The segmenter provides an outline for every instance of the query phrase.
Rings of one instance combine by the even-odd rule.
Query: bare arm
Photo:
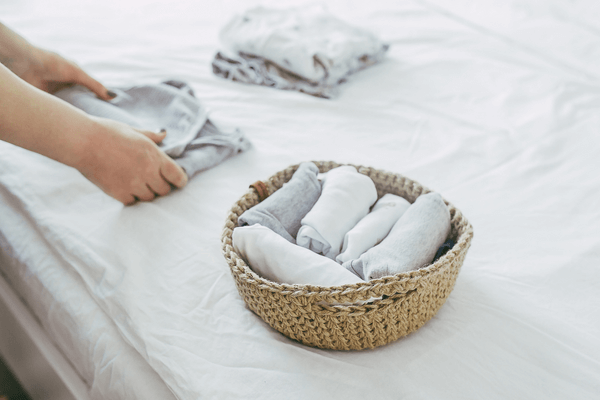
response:
[[[125,204],[130,204],[138,200],[150,201],[157,195],[166,195],[171,189],[171,185],[182,188],[188,181],[183,170],[156,146],[166,134],[134,129],[124,124],[105,119],[92,117],[45,92],[61,84],[73,82],[95,86],[97,96],[109,97],[105,88],[88,76],[75,65],[54,54],[39,49],[35,50],[22,38],[0,24],[0,61],[6,62],[12,69],[0,64],[0,139],[46,156],[77,169],[87,178],[108,194]],[[37,61],[26,57],[39,57],[41,53],[42,57],[50,55],[53,63],[35,71]]]
[[[55,53],[34,46],[0,22],[0,63],[4,65],[19,77],[28,83],[46,92],[53,93],[68,85],[75,83],[86,87],[96,94],[99,98],[107,100],[114,96],[100,83],[91,77],[75,64]]]
[[[166,195],[170,190],[172,185],[182,188],[187,182],[187,178],[182,169],[155,145],[165,137],[165,133],[136,130],[124,124],[106,119],[91,117],[70,105],[22,81],[5,67],[0,64],[0,139],[46,156],[77,169],[87,178],[108,194],[125,204],[132,204],[136,199],[150,201],[157,195]]]

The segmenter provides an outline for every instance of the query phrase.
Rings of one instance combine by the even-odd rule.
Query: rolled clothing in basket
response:
[[[57,92],[56,96],[91,115],[110,119],[125,123],[135,128],[154,131],[167,129],[167,135],[159,147],[186,171],[189,178],[199,172],[215,166],[231,156],[246,150],[250,147],[250,141],[238,130],[224,132],[218,129],[208,118],[207,112],[196,98],[190,86],[181,81],[170,81],[159,84],[149,84],[124,88],[110,88],[118,95],[108,102],[98,98],[89,90],[80,86],[73,86]]]
[[[421,196],[414,202],[396,223],[383,241],[363,254],[357,259],[345,262],[343,266],[365,280],[370,280],[418,269],[431,263],[436,253],[449,234],[451,228],[449,211],[442,198],[438,193],[433,192]]]
[[[296,244],[295,238],[301,225],[301,221],[312,208],[317,201],[321,193],[321,184],[317,178],[319,171],[318,167],[312,162],[305,162],[300,165],[289,181],[262,202],[244,212],[238,219],[238,225],[243,226],[259,224],[272,230],[290,242]]]
[[[370,208],[377,199],[377,193],[375,185],[369,177],[358,172],[354,166],[342,166],[333,169],[325,174],[320,197],[314,206],[302,220],[296,239],[297,244],[334,260],[340,252],[345,234],[359,222],[362,218],[368,214]]]
[[[360,220],[344,237],[342,248],[342,252],[336,257],[336,261],[341,264],[351,260],[359,258],[362,254],[383,240],[388,234],[394,225],[404,213],[411,205],[407,200],[394,194],[388,193],[378,200],[372,209],[370,213]]]
[[[234,17],[220,32],[220,39],[225,51],[217,53],[213,62],[213,71],[216,75],[236,81],[264,85],[286,90],[296,90],[316,96],[328,98],[336,94],[336,86],[351,74],[381,60],[389,47],[370,32],[342,21],[329,13],[320,5],[307,6],[284,9],[274,9],[262,7],[256,7]]]
[[[255,224],[256,225],[235,228],[232,237],[233,246],[236,251],[258,275],[275,282],[291,284],[303,284],[319,286],[338,286],[363,282],[364,281],[334,261],[316,254],[309,250],[291,243],[268,228]]]

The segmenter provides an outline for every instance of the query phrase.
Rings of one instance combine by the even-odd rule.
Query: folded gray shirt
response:
[[[431,263],[438,249],[444,242],[450,232],[450,214],[441,196],[437,193],[429,193],[419,197],[406,211],[396,223],[386,238],[379,244],[373,247],[356,259],[345,262],[343,266],[365,280],[375,279],[421,268]]]
[[[209,119],[206,111],[195,97],[192,88],[184,82],[169,81],[159,84],[150,84],[125,88],[111,88],[117,95],[113,100],[105,101],[100,99],[87,89],[80,86],[70,87],[55,93],[56,96],[91,115],[107,118],[125,123],[135,128],[154,131],[167,129],[167,135],[159,147],[184,169],[189,177],[199,172],[215,166],[231,156],[246,150],[250,147],[250,143],[240,131],[224,132],[218,129]]]
[[[346,80],[348,76],[383,59],[388,47],[372,33],[359,27],[351,25],[328,13],[322,5],[313,4],[286,9],[258,7],[247,10],[242,14],[234,16],[221,31],[219,36],[224,49],[215,56],[212,64],[214,73],[218,76],[240,82],[263,85],[285,90],[295,90],[319,97],[329,98],[336,95],[338,85]]]
[[[300,165],[290,180],[265,200],[244,212],[238,219],[238,226],[259,224],[270,229],[292,243],[296,243],[295,239],[303,218],[312,208],[319,198],[321,191],[321,184],[317,178],[319,170],[313,162],[305,162]]]

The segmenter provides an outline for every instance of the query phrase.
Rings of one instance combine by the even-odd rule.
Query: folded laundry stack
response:
[[[323,286],[337,286],[367,281],[425,267],[433,262],[453,245],[446,241],[450,233],[450,213],[441,196],[434,192],[419,196],[413,204],[401,197],[387,193],[376,202],[377,194],[373,180],[350,166],[339,166],[322,175],[322,187],[316,182],[318,169],[313,163],[302,163],[288,183],[263,202],[245,211],[238,219],[238,227],[233,230],[232,240],[234,249],[256,273],[274,282]]]
[[[250,143],[241,131],[225,132],[218,129],[208,118],[207,112],[194,95],[192,88],[184,82],[176,81],[169,81],[159,84],[150,84],[125,88],[110,88],[118,95],[108,102],[98,98],[89,90],[80,86],[70,87],[55,93],[56,96],[91,115],[110,119],[125,123],[135,128],[156,131],[167,129],[167,136],[159,146],[185,170],[186,174],[190,177],[201,171],[214,167],[226,159],[250,148]]]
[[[368,31],[348,24],[325,12],[321,6],[314,6],[285,9],[253,8],[233,18],[221,31],[220,37],[224,50],[216,54],[212,64],[214,73],[221,77],[235,81],[268,86],[285,90],[295,90],[319,97],[329,98],[335,95],[337,86],[353,73],[382,60],[389,46]]]

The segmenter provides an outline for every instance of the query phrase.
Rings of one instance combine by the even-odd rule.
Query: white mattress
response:
[[[211,75],[210,61],[218,49],[217,32],[233,13],[258,2],[235,0],[202,4],[193,1],[138,3],[111,0],[100,2],[11,0],[0,3],[1,20],[34,42],[69,56],[109,86],[177,78],[189,81],[218,126],[242,129],[254,144],[254,149],[192,179],[185,189],[150,203],[123,208],[70,168],[0,142],[0,173],[2,250],[16,260],[10,278],[57,341],[80,341],[79,350],[59,345],[95,389],[97,398],[165,398],[163,382],[178,398],[263,399],[396,398],[419,399],[505,398],[594,399],[600,392],[600,290],[600,173],[599,149],[600,103],[600,3],[593,0],[565,3],[557,0],[331,1],[326,4],[335,15],[372,30],[392,44],[386,61],[352,77],[335,100],[318,99],[302,94],[228,82]],[[251,183],[304,160],[330,160],[360,164],[401,173],[437,191],[459,208],[474,226],[475,238],[452,294],[437,315],[420,330],[388,346],[361,352],[334,352],[305,347],[278,334],[243,306],[220,250],[220,236],[227,211]],[[143,392],[152,380],[157,394]],[[111,377],[98,378],[110,364]],[[40,303],[55,303],[51,314]],[[41,287],[38,299],[28,287]],[[139,366],[133,377],[129,361]]]

